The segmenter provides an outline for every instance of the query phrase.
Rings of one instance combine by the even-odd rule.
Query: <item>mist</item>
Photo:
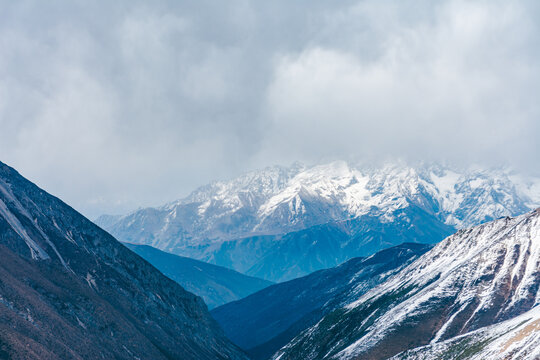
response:
[[[224,2],[130,1],[83,3],[22,1],[16,2],[0,1],[0,160],[18,169],[24,175],[92,218],[104,213],[120,213],[142,206],[156,205],[182,197],[201,184],[217,179],[226,179],[252,169],[298,161],[313,163],[334,159],[362,159],[378,162],[390,159],[449,161],[463,165],[510,166],[524,173],[538,174],[540,128],[540,46],[539,3],[532,1],[417,1],[404,3],[399,1],[287,2],[228,1]]]

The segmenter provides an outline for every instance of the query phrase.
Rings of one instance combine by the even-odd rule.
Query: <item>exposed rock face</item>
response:
[[[0,162],[0,357],[19,359],[246,359],[245,355],[227,340],[216,322],[211,318],[203,301],[163,275],[152,266],[60,200],[48,194],[19,175],[14,169]]]
[[[474,331],[443,341],[438,342],[415,349],[403,352],[390,359],[393,360],[436,360],[440,359],[499,360],[536,360],[540,358],[540,308],[538,306],[521,315],[506,321]]]
[[[471,229],[461,230],[444,240],[400,272],[345,306],[328,314],[318,323],[295,338],[275,355],[275,359],[321,359],[325,358],[354,359],[386,359],[403,351],[453,338],[460,335],[516,317],[532,309],[540,303],[540,212],[537,210],[515,218],[504,218]]]

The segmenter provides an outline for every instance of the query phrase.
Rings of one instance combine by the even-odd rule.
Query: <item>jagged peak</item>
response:
[[[540,179],[532,179],[528,183],[504,169],[491,170],[487,169],[465,170],[443,164],[429,163],[410,165],[403,161],[389,161],[376,166],[338,160],[323,164],[307,165],[296,163],[290,166],[274,166],[250,172],[230,180],[213,182],[196,190],[186,198],[169,203],[161,207],[139,210],[121,218],[114,224],[110,224],[111,218],[103,218],[97,223],[110,230],[120,227],[126,231],[131,227],[144,228],[136,224],[148,218],[156,229],[151,231],[146,222],[144,237],[159,238],[160,247],[165,242],[172,246],[171,241],[178,241],[180,234],[169,234],[170,230],[181,228],[189,239],[209,239],[224,240],[259,234],[269,234],[282,233],[317,224],[351,219],[366,215],[376,208],[383,218],[391,220],[395,212],[410,206],[420,207],[446,225],[463,228],[503,216],[522,213],[540,205]],[[189,224],[171,226],[176,221],[181,221],[187,210],[189,215]],[[116,235],[126,240],[120,232],[112,231]],[[185,225],[194,228],[185,230]]]

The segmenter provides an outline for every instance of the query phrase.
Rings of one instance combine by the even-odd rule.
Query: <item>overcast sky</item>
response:
[[[92,218],[102,213],[121,213],[140,206],[156,205],[179,198],[210,180],[229,178],[250,169],[296,161],[312,162],[338,158],[382,159],[400,157],[408,159],[447,160],[463,163],[509,164],[526,172],[539,172],[540,104],[540,1],[526,1],[380,1],[262,1],[22,1],[0,0],[0,160],[18,169],[24,175]]]

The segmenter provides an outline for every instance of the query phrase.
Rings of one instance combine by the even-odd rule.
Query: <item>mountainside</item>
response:
[[[213,310],[211,314],[220,324],[229,338],[245,350],[255,359],[267,359],[299,333],[320,320],[325,314],[357,297],[364,292],[380,283],[403,268],[428,250],[431,246],[418,244],[403,244],[380,252],[367,258],[354,258],[337,267],[316,272],[304,277],[271,286],[245,298],[222,306]]]
[[[540,209],[515,218],[505,218],[466,230],[461,230],[446,239],[398,273],[348,304],[327,314],[321,321],[298,336],[276,354],[274,359],[321,359],[325,358],[354,359],[386,359],[403,351],[430,344],[434,344],[523,314],[537,306],[540,301],[540,213]]]
[[[245,355],[227,340],[216,322],[211,318],[203,301],[163,275],[149,264],[60,200],[48,194],[22,177],[13,169],[0,162],[0,358],[29,359],[245,359]]]
[[[164,252],[146,245],[124,244],[129,248],[153,265],[165,275],[178,283],[187,290],[203,298],[209,309],[243,298],[272,284],[271,282],[257,278],[244,275],[233,270],[192,259],[179,256]]]
[[[274,235],[258,236],[220,243],[202,250],[202,246],[198,248],[202,258],[206,261],[235,269],[246,274],[277,282],[287,281],[322,269],[333,267],[353,257],[368,256],[380,250],[406,242],[410,242],[430,244],[435,243],[454,232],[452,227],[442,224],[421,209],[412,206],[395,212],[395,220],[391,222],[382,221],[378,213],[369,214],[355,219],[329,223],[282,235]]]
[[[392,360],[434,360],[443,359],[498,360],[507,360],[511,359],[522,360],[537,360],[540,356],[540,307],[537,306],[531,310],[512,319],[453,338],[401,353],[392,358]]]
[[[216,182],[198,189],[186,198],[158,208],[141,209],[125,216],[102,216],[95,222],[125,242],[150,245],[165,251],[231,268],[250,275],[273,281],[282,281],[305,275],[313,271],[334,266],[353,257],[369,255],[377,251],[406,241],[413,242],[436,243],[458,229],[502,217],[520,214],[540,205],[540,180],[523,178],[504,170],[483,170],[479,169],[459,170],[437,165],[425,165],[414,168],[400,164],[391,164],[378,168],[349,165],[343,161],[308,168],[298,164],[289,168],[275,167],[250,173],[230,181]],[[297,256],[299,248],[306,250],[309,256]]]

